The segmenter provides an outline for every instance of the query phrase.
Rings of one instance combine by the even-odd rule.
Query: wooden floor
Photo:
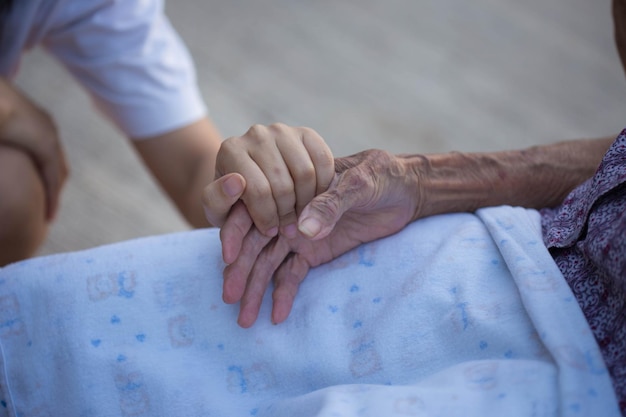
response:
[[[516,148],[563,139],[616,134],[626,125],[626,82],[613,44],[610,0],[324,0],[314,1],[270,0],[261,2],[237,0],[183,0],[167,3],[168,14],[190,47],[198,67],[198,77],[215,121],[225,137],[244,133],[251,124],[279,121],[316,128],[326,139],[337,156],[375,147],[397,152],[435,152],[453,150],[490,150]],[[73,171],[62,198],[62,211],[40,253],[75,250],[135,237],[182,230],[187,227],[144,170],[124,139],[92,109],[85,94],[54,61],[38,50],[25,58],[17,83],[56,116]]]

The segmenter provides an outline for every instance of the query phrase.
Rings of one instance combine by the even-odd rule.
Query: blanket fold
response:
[[[77,252],[37,258],[0,268],[0,413],[9,416],[356,416],[549,416],[620,415],[610,379],[595,341],[574,297],[542,242],[538,212],[505,206],[478,210],[477,214],[451,214],[421,219],[393,236],[363,245],[325,265],[313,269],[302,284],[290,318],[280,326],[269,323],[271,296],[265,298],[258,322],[249,330],[236,326],[238,305],[225,305],[221,300],[222,264],[218,230],[209,229],[144,238]]]

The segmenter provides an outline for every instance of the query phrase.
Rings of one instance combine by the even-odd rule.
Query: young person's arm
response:
[[[209,119],[205,118],[188,126],[153,138],[132,141],[148,167],[191,225],[196,227],[221,226],[226,219],[233,205],[240,200],[247,204],[249,212],[257,228],[270,236],[276,236],[280,225],[285,233],[293,237],[297,232],[297,215],[312,198],[327,188],[334,173],[332,153],[320,136],[310,129],[293,127],[278,124],[267,126],[254,126],[242,136],[229,138],[222,142],[216,128]]]
[[[71,7],[59,7],[46,20],[43,44],[68,70],[87,91],[97,106],[132,142],[145,163],[188,222],[195,227],[220,226],[237,200],[254,201],[250,212],[257,228],[270,235],[277,233],[280,227],[296,232],[296,211],[316,193],[306,193],[308,200],[302,198],[300,189],[315,189],[318,170],[325,170],[326,186],[333,174],[332,156],[328,150],[323,164],[313,155],[307,155],[307,140],[274,140],[287,137],[275,132],[280,126],[252,130],[247,134],[224,141],[207,115],[207,110],[196,80],[196,72],[191,54],[165,13],[163,0],[123,1],[92,0],[88,2],[73,2]],[[306,176],[306,184],[294,190],[292,178],[301,183]],[[202,198],[204,187],[206,217],[203,211]]]
[[[188,223],[194,227],[205,227],[212,226],[207,220],[202,209],[201,198],[203,188],[213,179],[215,171],[215,159],[221,143],[221,137],[214,125],[208,118],[203,118],[187,126],[158,136],[131,141],[144,162],[163,189],[176,206]]]

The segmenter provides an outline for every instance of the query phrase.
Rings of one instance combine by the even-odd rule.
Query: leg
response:
[[[48,227],[45,217],[45,194],[42,182],[36,168],[28,155],[17,149],[5,146],[0,146],[0,267],[12,262],[24,259],[33,255],[46,236]]]

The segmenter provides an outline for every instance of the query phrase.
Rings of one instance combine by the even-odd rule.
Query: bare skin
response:
[[[255,202],[250,212],[256,227],[268,236],[276,236],[280,230],[292,237],[297,231],[297,214],[314,195],[327,188],[333,176],[333,158],[329,148],[314,131],[304,128],[293,128],[278,124],[267,127],[256,126],[242,136],[230,138],[223,142],[218,131],[208,118],[203,118],[187,126],[158,136],[146,138],[133,138],[133,144],[146,165],[189,223],[195,227],[222,226],[232,207],[238,200]],[[0,266],[32,256],[40,245],[57,210],[62,189],[68,174],[68,170],[60,138],[52,118],[9,81],[0,78],[0,150],[4,163],[0,164],[0,214],[0,251],[4,254],[0,260]],[[42,189],[44,198],[26,197],[25,191]],[[25,222],[33,227],[14,227]],[[292,177],[299,185],[297,192]],[[17,240],[25,242],[16,246]]]
[[[0,218],[0,249],[4,254],[0,266],[32,256],[45,237],[49,225],[57,212],[60,195],[68,174],[67,165],[56,126],[48,113],[37,105],[9,81],[0,78],[0,149],[8,162],[0,165],[0,192],[3,197],[0,203],[0,209],[6,214]],[[204,187],[214,177],[215,159],[222,138],[208,119],[202,119],[190,126],[153,138],[145,138],[135,143],[139,154],[190,224],[198,227],[209,226],[202,211],[201,196]],[[36,198],[26,199],[20,190],[32,190],[43,187],[44,199],[40,202]],[[45,227],[13,227],[19,223],[38,224],[45,221]],[[38,175],[15,175],[16,172],[33,172]],[[24,218],[27,212],[32,214],[28,222]],[[18,240],[26,243],[15,245]]]
[[[134,140],[133,144],[147,165],[190,224],[196,227],[222,226],[233,204],[240,199],[245,202],[250,202],[250,214],[257,228],[269,236],[276,236],[281,228],[293,236],[296,232],[297,213],[317,194],[328,187],[333,175],[333,159],[331,151],[319,135],[311,129],[290,127],[280,124],[266,126],[254,125],[244,135],[228,138],[222,142],[210,139],[219,137],[217,129],[207,118],[180,129],[154,138]],[[301,184],[296,191],[294,183]]]
[[[299,235],[291,239],[284,236],[270,238],[259,233],[254,227],[243,205],[236,206],[221,233],[238,234],[239,246],[227,250],[238,253],[235,259],[224,271],[223,297],[226,303],[240,302],[239,324],[243,327],[250,327],[257,318],[262,299],[270,282],[274,280],[272,321],[277,324],[287,319],[299,286],[310,268],[329,261],[363,243],[394,234],[412,221],[431,215],[454,212],[471,212],[481,207],[509,204],[533,208],[549,207],[560,203],[571,190],[592,175],[612,141],[609,137],[595,140],[578,140],[514,151],[470,154],[452,153],[432,155],[393,155],[381,150],[368,150],[349,157],[336,159],[336,175],[328,190],[314,198],[304,209],[299,219]]]
[[[47,112],[36,104],[15,86],[0,77],[0,146],[9,147],[24,152],[35,166],[40,175],[45,191],[46,198],[45,211],[45,217],[48,221],[53,218],[56,213],[58,206],[60,191],[67,177],[68,171],[67,164],[56,126]]]
[[[230,209],[240,199],[247,206],[256,226],[268,236],[276,236],[279,232],[293,238],[297,232],[297,217],[304,207],[314,196],[327,189],[334,175],[333,156],[325,141],[312,129],[301,127],[292,127],[277,123],[268,126],[254,125],[243,135],[226,139],[219,149],[215,171],[217,180],[206,187],[203,194],[203,202],[206,216],[212,224],[222,226],[225,222]]]
[[[572,189],[592,176],[614,138],[602,138],[587,140],[571,141],[516,151],[476,154],[451,153],[436,155],[391,155],[383,151],[365,151],[354,156],[336,159],[336,175],[328,191],[316,197],[304,209],[298,220],[299,235],[293,240],[282,236],[272,239],[257,232],[243,205],[236,205],[221,231],[224,259],[229,264],[224,272],[223,297],[226,303],[240,302],[239,324],[243,327],[250,327],[257,318],[261,300],[270,281],[274,280],[272,319],[273,323],[281,323],[289,314],[299,285],[310,268],[329,261],[360,244],[395,233],[411,221],[430,215],[454,212],[471,212],[481,207],[507,204],[535,208],[550,207],[559,204]],[[615,42],[622,64],[626,69],[626,0],[612,0]],[[373,223],[381,226],[372,228]]]
[[[60,193],[68,173],[67,165],[56,127],[48,114],[25,96],[20,90],[0,78],[0,196],[0,266],[32,256],[45,237],[48,229],[48,224],[54,217],[58,208]]]
[[[198,121],[180,129],[155,137],[134,139],[132,143],[146,165],[166,193],[175,204],[188,223],[194,227],[206,227],[211,226],[204,215],[201,203],[201,195],[206,184],[214,178],[215,164],[215,157],[221,144],[220,135],[213,123],[208,118],[203,118]]]
[[[0,225],[0,242],[5,243],[0,245],[0,266],[33,254],[46,236],[48,228],[48,223],[46,219],[46,196],[44,186],[39,172],[32,159],[24,152],[13,147],[0,145],[0,190],[2,190],[2,197],[0,201],[0,219],[4,219]]]

